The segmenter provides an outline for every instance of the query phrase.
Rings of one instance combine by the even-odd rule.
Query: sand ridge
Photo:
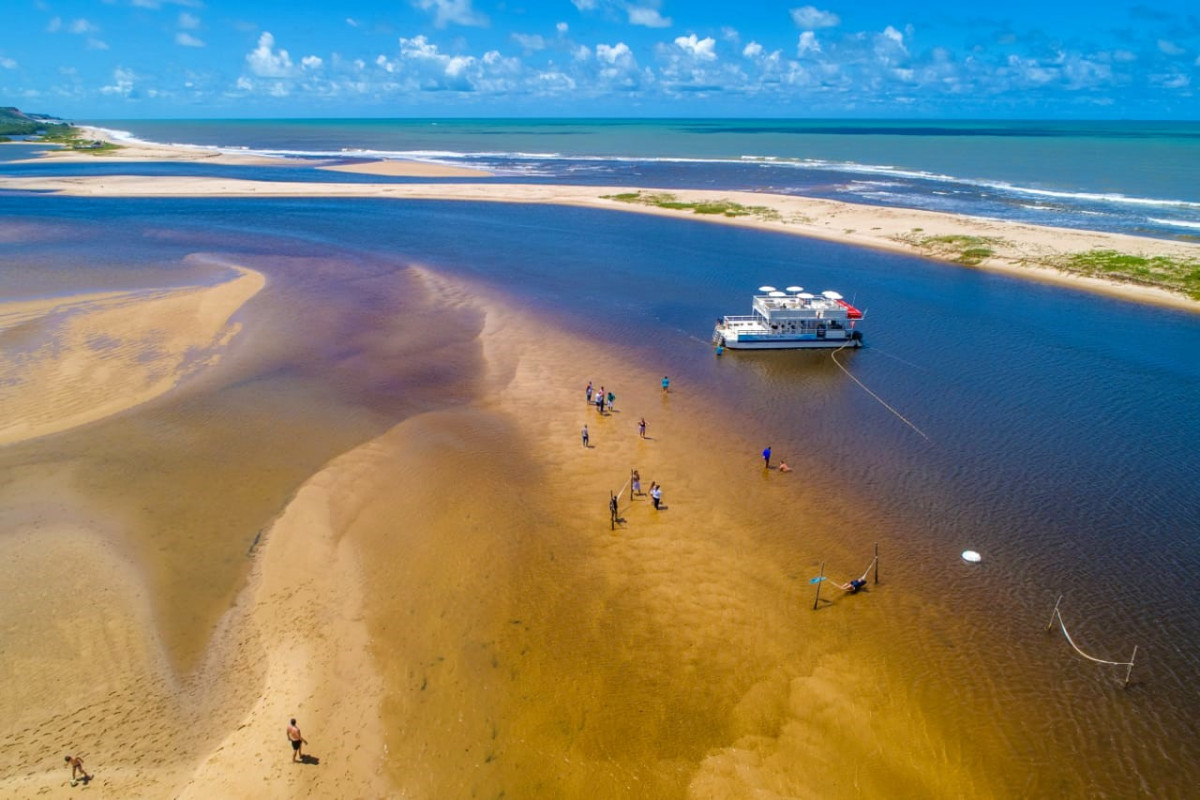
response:
[[[230,318],[266,284],[263,274],[237,267],[232,279],[213,285],[127,292],[92,293],[67,297],[5,302],[0,305],[0,422],[0,445],[31,439],[86,424],[146,402],[170,390],[191,373],[213,363],[241,326]]]

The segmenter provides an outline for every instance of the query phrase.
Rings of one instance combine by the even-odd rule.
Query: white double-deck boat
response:
[[[804,291],[801,286],[790,286],[783,292],[764,285],[753,299],[752,314],[747,316],[724,316],[719,319],[713,333],[714,344],[733,349],[792,349],[861,347],[863,334],[854,327],[863,317],[863,312],[851,305],[837,292],[825,291],[818,296]]]

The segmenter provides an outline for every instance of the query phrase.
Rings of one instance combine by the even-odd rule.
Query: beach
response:
[[[1160,257],[1190,262],[1200,258],[1200,244],[1132,236],[1124,234],[1037,226],[1009,221],[908,209],[860,205],[814,198],[739,191],[675,190],[669,193],[671,201],[684,204],[733,203],[760,211],[743,215],[707,214],[615,199],[620,195],[654,194],[635,187],[609,187],[602,190],[587,186],[506,184],[492,178],[487,183],[427,184],[311,183],[210,178],[108,176],[102,177],[0,178],[0,187],[21,191],[53,192],[78,197],[311,197],[421,199],[564,205],[699,219],[706,222],[780,232],[877,249],[919,255],[961,267],[959,241],[986,245],[989,254],[968,267],[998,270],[1024,278],[1070,286],[1132,300],[1200,310],[1200,301],[1153,285],[1075,274],[1055,266],[1074,255],[1110,251],[1146,258]],[[347,170],[379,174],[429,176],[418,165],[388,172],[351,167]]]
[[[83,790],[96,797],[887,797],[988,797],[1089,791],[1092,775],[1058,768],[1072,756],[1103,770],[1109,789],[1134,772],[1159,782],[1164,764],[1186,762],[1187,743],[1163,743],[1164,757],[1136,750],[1109,767],[1111,720],[1129,718],[1104,679],[1065,658],[1027,630],[1021,569],[1017,543],[993,536],[994,572],[966,573],[916,513],[895,511],[896,497],[968,531],[976,500],[955,496],[957,473],[938,458],[1005,435],[994,422],[955,440],[926,404],[901,404],[941,441],[921,443],[827,359],[714,361],[701,331],[680,333],[667,296],[722,290],[666,274],[667,266],[757,241],[730,237],[788,234],[764,246],[776,271],[791,263],[793,238],[866,249],[914,270],[913,281],[994,272],[971,300],[1036,341],[1044,311],[1012,324],[1022,302],[1102,306],[1096,317],[1195,313],[1197,301],[1159,289],[1066,274],[1050,265],[1067,254],[1101,250],[1193,260],[1193,243],[748,191],[671,189],[678,203],[728,202],[766,210],[733,217],[617,199],[642,188],[504,183],[317,183],[206,176],[0,176],[0,188],[78,204],[163,200],[122,211],[148,252],[135,279],[105,263],[44,282],[22,261],[29,289],[0,304],[0,510],[4,631],[0,797],[21,798]],[[554,269],[509,278],[523,254],[499,260],[517,220],[552,253],[586,236],[597,260],[573,267],[592,277],[663,229],[661,269],[611,268],[651,326],[628,334],[622,308],[586,281],[563,310]],[[1022,371],[1000,383],[946,377],[882,333],[878,359],[896,365],[888,397],[905,401],[928,385],[985,419],[1018,420],[1054,380]],[[1027,455],[1061,419],[1027,421],[1016,460],[980,458],[981,496],[1002,495],[1024,470],[1061,470],[1062,465]],[[498,240],[423,252],[417,246],[456,213],[431,200],[466,209],[501,207]],[[482,177],[478,171],[393,162],[320,167],[391,177]],[[32,248],[66,239],[67,224],[40,219],[5,226],[0,239]],[[928,237],[984,237],[992,253],[973,267],[919,244]],[[1114,389],[1114,420],[1063,404],[1099,429],[1143,413]],[[378,203],[332,232],[317,224],[342,208],[302,201]],[[664,486],[663,510],[630,491],[630,469]],[[413,228],[412,239],[365,248],[357,231]],[[81,754],[96,781],[70,789],[63,754]],[[584,402],[587,382],[613,390],[616,406],[604,415]],[[309,761],[293,764],[283,727],[296,717]],[[118,159],[208,158],[158,146]],[[764,469],[758,453],[769,443],[795,470]],[[1130,455],[1093,459],[1117,480]],[[852,596],[834,585],[863,575],[869,589]],[[250,221],[248,197],[282,216]],[[1098,717],[1081,723],[1072,714],[1081,696]],[[453,259],[481,262],[474,274],[447,269]],[[1076,584],[1075,607],[1103,615]],[[1159,573],[1169,555],[1153,550],[1146,568]],[[609,492],[618,494],[619,524],[609,523]],[[975,625],[996,604],[1012,614]],[[860,473],[857,455],[886,466]],[[1158,443],[1157,461],[1180,464]]]

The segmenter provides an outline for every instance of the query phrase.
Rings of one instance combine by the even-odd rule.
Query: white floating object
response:
[[[834,291],[825,291],[821,293],[823,297],[834,301],[843,299],[843,296],[838,293]]]
[[[983,559],[979,552],[972,550],[964,550],[961,557],[965,561],[971,563],[978,563]]]
[[[803,291],[803,286],[789,286],[785,288],[787,292],[799,292]]]
[[[777,291],[776,287],[771,286],[767,285],[768,286],[760,286],[759,289],[760,292],[768,293],[770,292]]]

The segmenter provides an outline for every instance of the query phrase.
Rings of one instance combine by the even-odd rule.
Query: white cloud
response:
[[[465,26],[484,27],[489,24],[488,17],[472,8],[472,0],[414,0],[414,5],[418,8],[425,11],[433,11],[435,27],[443,28],[450,24]]]
[[[0,56],[0,68],[9,69],[17,69],[18,65],[17,61],[8,57]]]
[[[695,33],[685,37],[677,37],[674,41],[675,45],[698,61],[714,61],[717,57],[715,51],[715,40],[709,36],[699,41]]]
[[[790,14],[797,27],[808,30],[839,26],[841,21],[839,16],[835,13],[818,9],[811,5],[791,9]]]
[[[136,75],[130,70],[122,67],[118,67],[114,69],[112,84],[101,87],[100,91],[105,94],[129,97],[133,92],[133,86]]]
[[[527,52],[539,51],[545,49],[546,45],[546,41],[541,35],[535,34],[530,35],[528,34],[512,33],[511,38]]]
[[[598,60],[611,65],[616,65],[621,64],[628,65],[634,61],[630,48],[622,42],[620,42],[613,46],[602,44],[596,45],[596,56]]]
[[[1157,46],[1160,51],[1166,55],[1175,56],[1182,55],[1185,51],[1184,49],[1173,42],[1168,40],[1160,39],[1157,42]]]
[[[580,11],[586,11],[595,10],[597,6],[597,0],[571,0],[572,4]]]
[[[1151,76],[1151,82],[1156,84],[1166,89],[1180,89],[1187,88],[1190,84],[1190,79],[1187,75],[1179,74],[1171,74],[1167,75],[1157,75]]]
[[[723,39],[737,45],[740,41],[740,34],[736,29],[730,26],[723,26],[721,29],[721,34]]]
[[[301,58],[301,64],[304,69],[313,70],[319,69],[323,66],[323,61],[320,57],[313,55],[309,55]]]
[[[94,50],[108,50],[109,46],[105,41],[94,38],[89,38],[87,41],[87,49]]]
[[[353,18],[347,17],[345,21],[348,26],[356,28],[360,27],[360,23]]]
[[[294,69],[293,64],[287,51],[282,49],[274,50],[275,41],[272,33],[264,31],[260,37],[256,49],[246,55],[246,61],[252,73],[260,77],[277,78],[290,76]]]
[[[58,32],[62,26],[62,21],[61,17],[55,16],[49,22],[46,30],[51,33]]]
[[[237,79],[236,85],[237,89],[244,91],[252,91],[254,87],[253,81],[243,76],[242,76]]]
[[[83,18],[79,18],[71,22],[67,30],[73,34],[80,34],[91,33],[99,30],[94,24]]]
[[[201,20],[196,16],[187,12],[181,12],[178,19],[178,27],[185,30],[195,30],[201,28]]]
[[[658,9],[653,7],[631,5],[626,8],[630,24],[640,26],[655,28],[669,27],[672,23],[671,17],[662,17]]]
[[[797,43],[797,55],[802,56],[811,53],[821,53],[821,45],[817,40],[813,31],[803,31],[800,36]]]
[[[556,29],[558,33],[563,34],[567,33],[569,31],[569,27],[568,23],[564,22],[558,22],[556,25]]]
[[[189,33],[181,31],[176,34],[175,39],[176,44],[186,47],[203,47],[206,45],[203,41]]]
[[[742,55],[747,58],[753,59],[761,56],[764,50],[763,46],[756,41],[752,41],[745,46],[742,51]]]

